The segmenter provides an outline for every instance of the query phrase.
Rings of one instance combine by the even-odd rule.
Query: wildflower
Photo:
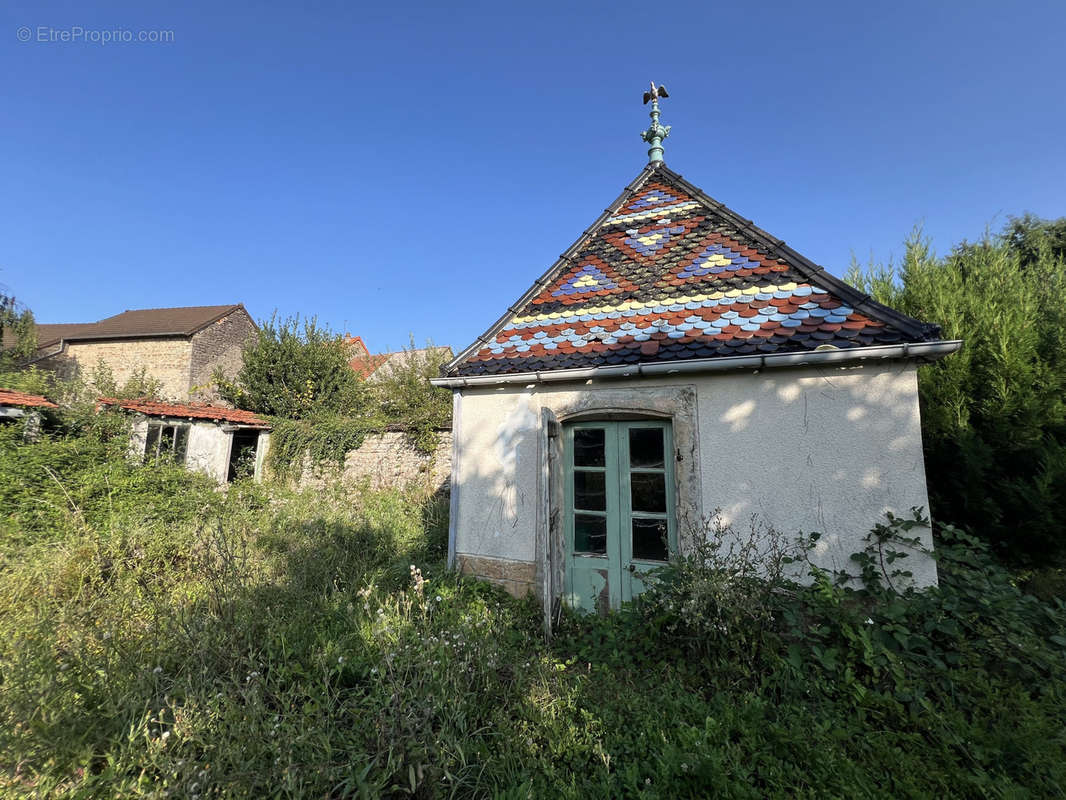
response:
[[[375,667],[371,669],[371,674],[375,675],[378,673],[378,669]]]
[[[342,665],[345,661],[345,660],[344,656],[340,656],[339,658],[338,656],[338,664]]]
[[[650,785],[652,782],[651,778],[646,778],[645,781],[645,785]]]
[[[874,620],[872,618],[868,617],[866,620],[866,624],[869,625],[870,625],[874,624]]]
[[[169,730],[162,732],[161,737],[160,737],[162,741],[166,741],[170,737],[171,733]]]
[[[157,666],[153,669],[153,673],[158,675],[159,674],[163,671],[161,666]]]
[[[690,768],[688,764],[683,762],[681,766],[682,771],[686,771]]]
[[[442,597],[439,595],[438,594],[435,598],[436,602],[438,603],[442,602]]]

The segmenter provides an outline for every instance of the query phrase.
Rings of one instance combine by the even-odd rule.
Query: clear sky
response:
[[[87,322],[132,308],[243,302],[255,318],[300,313],[363,336],[373,351],[400,348],[410,336],[462,348],[488,327],[593,220],[647,162],[638,134],[648,122],[640,95],[649,80],[665,83],[666,163],[711,195],[839,275],[852,257],[899,258],[902,238],[919,222],[941,251],[1027,210],[1047,218],[1066,214],[1066,2],[858,2],[489,3],[163,3],[6,2],[0,8],[0,279],[45,322]],[[109,42],[144,31],[170,42]]]

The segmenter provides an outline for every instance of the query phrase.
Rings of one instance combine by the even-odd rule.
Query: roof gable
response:
[[[938,340],[939,328],[911,318],[875,302],[697,189],[660,162],[648,165],[608,209],[492,328],[445,367],[446,376],[470,376],[534,372],[653,362],[799,352]]]

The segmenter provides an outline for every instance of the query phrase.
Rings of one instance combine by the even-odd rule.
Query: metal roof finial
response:
[[[670,97],[664,85],[656,87],[655,82],[650,82],[650,91],[644,91],[643,100],[645,106],[650,100],[652,104],[650,113],[651,125],[641,135],[642,140],[650,144],[648,152],[649,164],[662,163],[664,150],[662,142],[670,134],[671,126],[662,126],[659,122],[660,112],[658,104],[659,98],[665,98]]]

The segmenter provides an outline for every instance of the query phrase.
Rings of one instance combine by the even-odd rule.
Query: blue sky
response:
[[[669,86],[662,121],[674,127],[666,146],[666,163],[711,195],[840,275],[852,257],[898,258],[904,236],[919,222],[940,251],[1026,210],[1046,217],[1066,216],[1066,3],[910,2],[511,4],[291,3],[163,4],[5,3],[0,10],[0,186],[0,279],[45,322],[89,322],[129,308],[244,302],[254,317],[300,313],[363,336],[373,350],[396,349],[413,336],[461,348],[490,325],[618,194],[645,164],[643,89],[651,79]],[[168,43],[84,41],[113,32],[172,31]]]

